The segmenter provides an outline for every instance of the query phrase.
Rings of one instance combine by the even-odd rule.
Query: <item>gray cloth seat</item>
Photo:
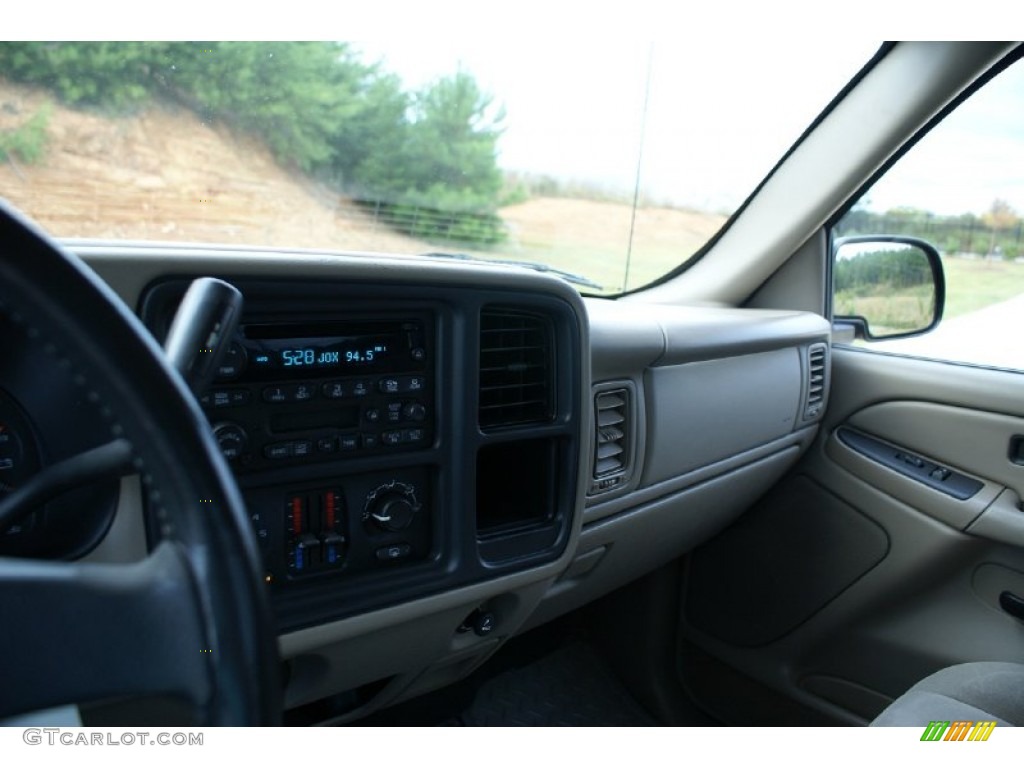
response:
[[[1024,664],[1001,662],[974,662],[947,667],[921,680],[891,704],[872,722],[871,726],[913,726],[926,727],[931,721],[944,720],[996,721],[999,726],[1024,726]]]

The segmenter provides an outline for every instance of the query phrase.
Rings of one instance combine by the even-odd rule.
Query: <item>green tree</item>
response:
[[[113,42],[78,43],[40,42],[5,42],[0,45],[0,74],[13,81],[39,84],[49,89],[64,102],[73,105],[106,107],[121,111],[135,108],[147,102],[150,96],[151,64],[168,43]]]
[[[330,139],[334,156],[327,173],[332,181],[358,197],[373,198],[384,194],[381,178],[393,173],[396,162],[396,149],[404,145],[409,125],[410,96],[403,91],[398,77],[381,71],[378,67],[372,67],[363,76],[360,89],[356,95],[356,109],[333,126]]]
[[[981,217],[982,221],[990,230],[990,239],[988,252],[990,256],[997,252],[997,235],[1020,226],[1021,220],[1014,209],[1005,199],[996,198],[987,212]]]
[[[224,123],[262,139],[280,162],[299,168],[367,201],[380,201],[396,210],[411,209],[414,215],[391,217],[400,227],[426,237],[494,242],[504,235],[496,210],[503,184],[496,158],[503,116],[470,74],[460,71],[413,95],[404,92],[397,77],[362,63],[348,44],[327,42],[225,42],[91,43],[0,43],[0,76],[49,88],[65,103],[118,110],[134,109],[155,98],[186,106],[206,121]]]
[[[497,142],[502,132],[503,110],[494,109],[493,99],[482,91],[470,73],[459,71],[455,75],[438,80],[415,95],[407,111],[408,117],[401,139],[385,153],[369,156],[358,168],[359,187],[369,199],[383,199],[402,227],[413,234],[433,239],[470,241],[480,244],[495,243],[504,237],[503,225],[496,213],[503,182],[497,163]]]
[[[335,150],[331,139],[337,125],[351,118],[359,109],[359,93],[366,70],[345,44],[322,42],[272,43],[226,42],[222,43],[174,43],[168,49],[160,73],[160,84],[164,91],[195,109],[200,115],[213,120],[221,120],[261,137],[278,158],[308,171],[323,167],[333,161]]]

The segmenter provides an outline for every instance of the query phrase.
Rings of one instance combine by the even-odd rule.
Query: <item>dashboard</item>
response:
[[[230,281],[245,297],[242,320],[214,381],[200,397],[201,408],[243,492],[274,612],[285,683],[286,722],[341,723],[456,681],[481,665],[509,638],[581,606],[684,554],[726,527],[777,481],[812,443],[828,398],[830,325],[814,313],[665,306],[583,297],[557,278],[514,267],[402,257],[297,253],[206,247],[74,243],[72,247],[131,306],[160,341],[191,279],[208,275]],[[118,486],[82,491],[106,494],[79,548],[59,555],[123,562],[144,554],[158,535],[139,485],[128,477]],[[8,385],[27,424],[61,394]],[[43,462],[61,429],[36,423],[20,430],[35,435],[33,453]],[[88,436],[88,424],[66,432]]]
[[[581,415],[581,327],[570,303],[551,295],[439,287],[426,292],[396,285],[340,285],[233,278],[245,299],[243,320],[212,385],[199,400],[240,484],[262,553],[280,631],[301,629],[556,560],[567,548],[575,501]],[[158,339],[164,335],[190,279],[156,281],[142,292],[140,312]]]

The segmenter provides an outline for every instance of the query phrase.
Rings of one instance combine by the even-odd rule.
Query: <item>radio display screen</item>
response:
[[[357,375],[361,372],[385,372],[404,369],[421,369],[425,355],[423,345],[423,326],[419,323],[347,323],[339,326],[250,325],[245,328],[245,342],[249,370],[254,373],[260,371],[299,376],[318,375]]]
[[[273,369],[306,368],[327,369],[368,368],[382,365],[397,348],[396,340],[390,336],[348,336],[348,337],[278,340],[261,342],[259,350],[254,353],[251,362],[256,367]]]

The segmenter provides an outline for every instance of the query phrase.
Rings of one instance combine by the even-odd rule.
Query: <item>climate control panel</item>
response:
[[[431,473],[427,467],[413,467],[395,471],[372,472],[338,479],[334,482],[299,485],[283,491],[278,487],[244,491],[250,517],[262,551],[268,581],[275,585],[299,582],[318,577],[374,571],[429,557],[433,540],[433,516],[431,512]]]

